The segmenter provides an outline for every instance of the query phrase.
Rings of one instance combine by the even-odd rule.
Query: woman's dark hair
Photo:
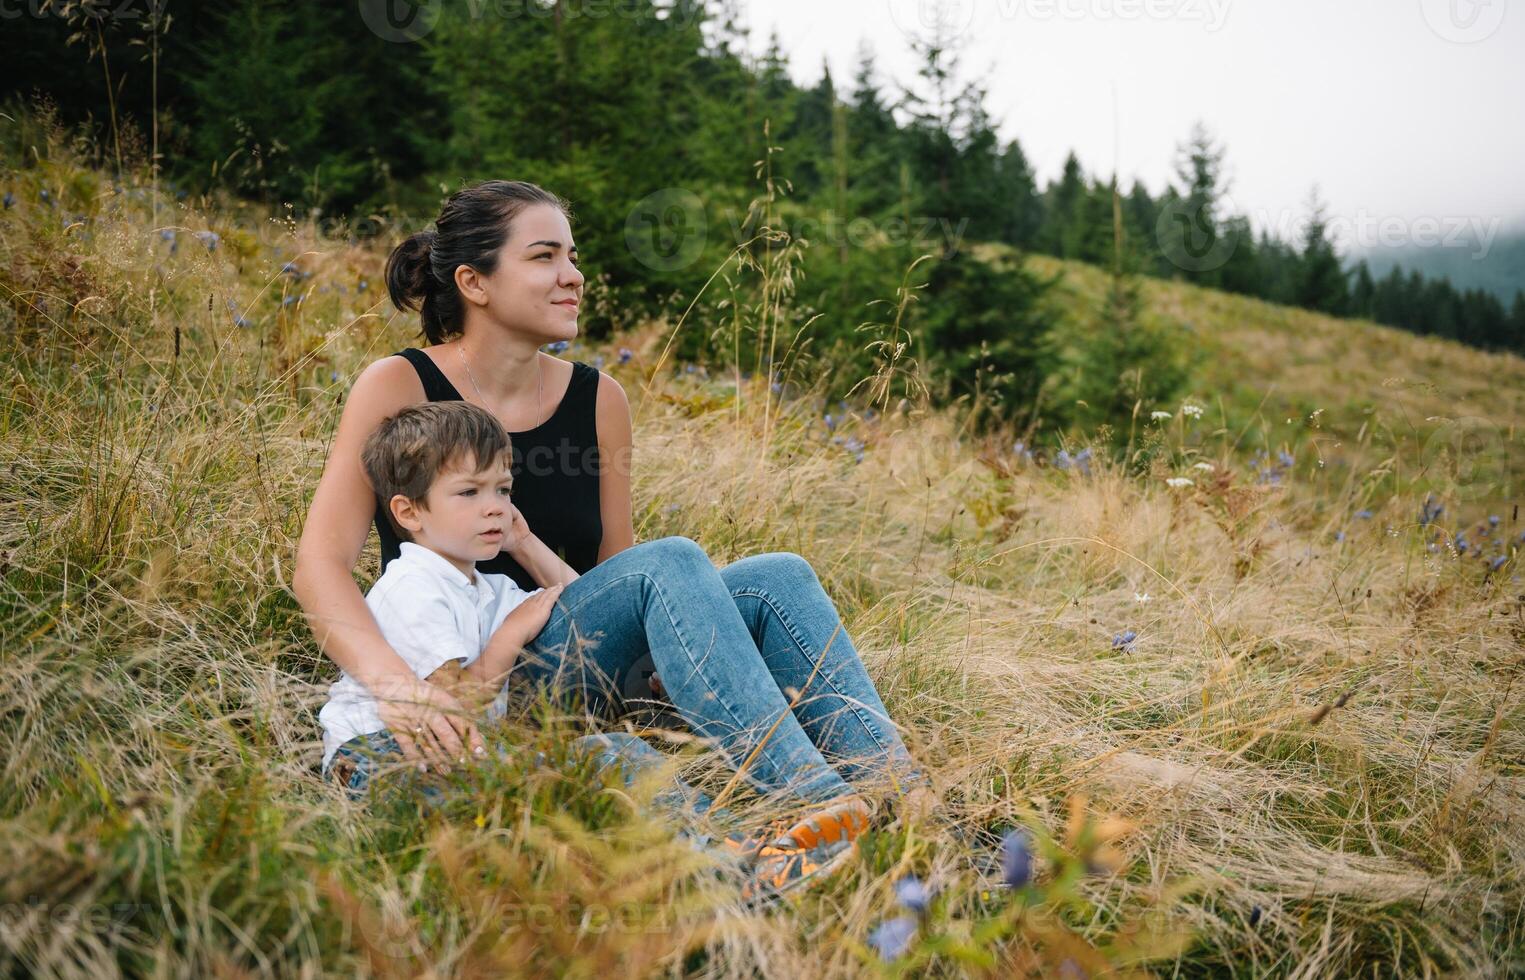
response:
[[[460,334],[464,328],[465,305],[453,278],[456,268],[464,263],[489,276],[496,268],[499,250],[509,236],[513,219],[527,206],[544,203],[557,208],[571,219],[571,206],[560,197],[525,181],[490,180],[456,191],[447,198],[435,223],[435,229],[415,233],[393,248],[386,265],[385,276],[390,299],[399,310],[419,310],[424,334],[430,344],[443,343]]]

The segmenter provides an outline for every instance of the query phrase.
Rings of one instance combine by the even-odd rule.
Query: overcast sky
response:
[[[1136,176],[1157,194],[1171,173],[1175,148],[1200,118],[1226,147],[1231,200],[1257,222],[1295,230],[1315,182],[1351,248],[1385,239],[1407,240],[1464,231],[1525,228],[1525,0],[959,0],[946,4],[948,17],[962,28],[964,71],[989,78],[988,107],[1005,139],[1018,138],[1044,184],[1055,177],[1072,148],[1088,173],[1111,174],[1115,154],[1126,190]],[[754,46],[760,52],[776,27],[798,82],[814,85],[826,60],[840,86],[850,85],[861,41],[873,44],[883,82],[916,79],[905,32],[919,30],[935,0],[743,0]]]

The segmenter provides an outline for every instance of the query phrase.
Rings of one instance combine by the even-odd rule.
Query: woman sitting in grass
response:
[[[450,691],[417,675],[385,640],[352,575],[373,522],[381,538],[383,569],[400,554],[398,536],[362,465],[362,447],[384,419],[423,402],[465,400],[483,407],[504,427],[512,444],[513,514],[579,576],[562,590],[552,613],[512,666],[506,690],[578,698],[596,720],[614,720],[632,668],[649,656],[675,709],[694,732],[718,745],[756,790],[798,800],[801,808],[757,838],[800,851],[793,872],[778,858],[781,885],[819,858],[810,849],[852,840],[869,824],[876,808],[875,785],[919,813],[929,808],[932,794],[897,732],[833,606],[809,564],[792,553],[758,554],[718,570],[694,542],[680,537],[635,544],[631,501],[631,418],[623,388],[608,374],[540,352],[543,345],[575,338],[583,284],[565,202],[532,184],[495,179],[450,195],[432,230],[413,235],[394,249],[387,266],[387,287],[398,309],[419,309],[428,346],[377,360],[354,381],[303,531],[293,585],[321,648],[373,698],[389,747],[412,762],[444,767],[486,750],[473,716]],[[537,588],[524,556],[506,547],[476,569],[505,576],[526,591]]]

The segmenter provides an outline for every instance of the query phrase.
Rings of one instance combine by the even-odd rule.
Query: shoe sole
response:
[[[757,888],[751,891],[744,885],[741,896],[743,908],[755,909],[773,905],[781,899],[819,882],[848,863],[857,852],[856,841],[850,840],[840,845],[805,874],[786,879],[778,884],[759,883]],[[756,883],[755,877],[748,884]],[[808,850],[805,855],[808,859]]]

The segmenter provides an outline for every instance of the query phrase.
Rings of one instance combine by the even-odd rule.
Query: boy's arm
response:
[[[523,649],[543,628],[561,592],[561,585],[553,585],[538,591],[521,602],[508,614],[489,639],[480,656],[464,669],[464,673],[489,690],[499,690]]]
[[[557,585],[566,585],[580,576],[535,535],[526,529],[517,547],[509,552],[511,557],[530,573],[538,585],[548,588]]]

